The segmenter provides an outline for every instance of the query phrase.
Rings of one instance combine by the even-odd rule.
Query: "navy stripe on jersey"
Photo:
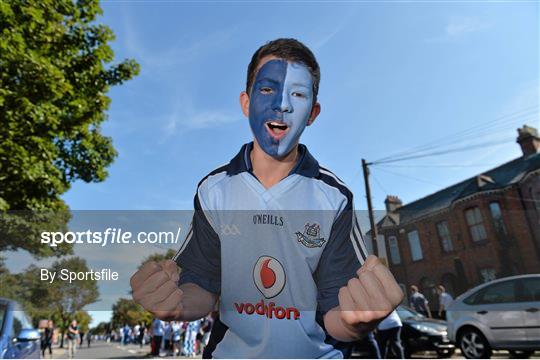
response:
[[[352,222],[354,225],[351,230],[350,237],[355,252],[360,263],[362,265],[367,257],[367,253],[356,217],[353,210],[353,194],[348,188],[335,174],[321,166],[319,171],[319,175],[317,178],[329,185],[338,189],[347,199],[346,211],[352,211]]]
[[[184,280],[195,283],[201,287],[213,293],[219,293],[221,286],[221,245],[219,237],[210,223],[200,203],[198,192],[194,198],[194,202],[195,210],[190,230],[179,250],[173,259],[183,270],[189,273],[189,277],[185,277]]]
[[[229,167],[230,167],[230,163],[228,163],[217,168],[204,177],[198,184],[196,193],[198,193],[198,191],[203,182],[211,176],[215,175],[222,172],[228,171]]]
[[[217,168],[205,176],[198,184],[194,199],[194,207],[195,211],[202,211],[198,197],[198,193],[199,189],[203,182],[211,176],[215,175],[222,172],[227,171],[229,164],[225,164]],[[175,255],[172,260],[176,262],[180,254],[184,251],[186,247],[189,243],[193,234],[193,220],[190,224],[189,230],[184,240],[181,244],[179,249]]]

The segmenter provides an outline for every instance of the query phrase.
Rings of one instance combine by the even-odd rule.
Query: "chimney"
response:
[[[540,152],[540,138],[537,129],[523,124],[523,127],[518,129],[518,134],[517,141],[520,145],[523,153],[523,156],[526,157],[530,155],[535,154]]]
[[[402,206],[402,201],[396,196],[388,195],[386,198],[385,202],[386,210],[388,213],[393,213],[399,208]]]

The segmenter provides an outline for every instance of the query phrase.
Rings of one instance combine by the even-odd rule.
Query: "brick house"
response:
[[[433,308],[437,308],[438,300],[435,290],[436,285],[443,284],[452,295],[456,296],[473,286],[492,279],[515,274],[540,273],[540,138],[536,129],[525,126],[519,130],[517,140],[524,155],[495,168],[405,205],[395,196],[386,196],[386,214],[377,224],[379,239],[385,249],[389,267],[404,290],[408,290],[410,285],[416,284],[428,299]]]

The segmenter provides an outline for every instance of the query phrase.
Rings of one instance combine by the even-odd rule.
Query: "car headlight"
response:
[[[411,324],[412,327],[418,331],[429,334],[430,335],[438,335],[443,336],[447,335],[447,334],[446,330],[442,330],[432,327],[421,324]]]

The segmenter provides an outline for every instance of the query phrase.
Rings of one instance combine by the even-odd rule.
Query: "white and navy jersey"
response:
[[[213,171],[199,183],[195,197],[195,211],[191,227],[175,258],[182,271],[180,283],[193,282],[207,290],[220,295],[220,324],[212,331],[213,343],[218,343],[211,355],[216,358],[342,358],[343,353],[327,342],[321,315],[338,305],[338,292],[355,274],[367,256],[358,224],[354,215],[352,194],[335,175],[320,166],[304,145],[299,145],[299,160],[289,175],[267,190],[252,173],[250,154],[253,144],[243,145],[239,153],[228,164]]]

